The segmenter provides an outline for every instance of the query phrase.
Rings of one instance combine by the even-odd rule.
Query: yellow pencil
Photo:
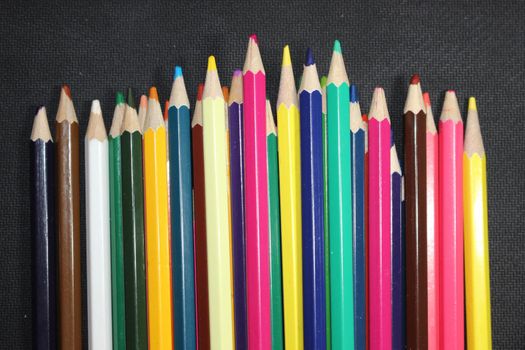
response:
[[[144,126],[143,146],[144,166],[144,186],[145,218],[147,274],[148,329],[149,349],[172,349],[172,314],[171,291],[170,242],[168,224],[168,199],[166,130],[156,88],[152,87],[149,93],[148,109]]]
[[[463,164],[464,226],[464,251],[465,273],[466,308],[467,349],[492,349],[490,292],[487,201],[486,176],[486,157],[481,135],[475,98],[469,98],[467,122],[464,145]]]
[[[279,132],[278,141],[279,163],[279,177],[281,220],[282,259],[283,279],[284,331],[285,349],[303,349],[303,320],[302,263],[301,193],[300,156],[300,121],[297,97],[289,48],[284,46],[281,76],[277,105],[277,124]]]
[[[227,132],[227,121],[225,113],[225,101],[221,89],[215,58],[210,56],[208,62],[208,67],[202,101],[203,111],[203,142],[205,185],[208,279],[210,330],[210,339],[211,349],[234,349],[232,286],[230,220],[229,213],[229,198]]]

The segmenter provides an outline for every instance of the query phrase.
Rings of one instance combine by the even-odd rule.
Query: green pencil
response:
[[[270,233],[269,237],[270,255],[270,287],[271,309],[271,323],[272,345],[272,350],[280,350],[284,348],[283,327],[282,281],[281,258],[280,210],[279,199],[279,188],[277,138],[277,134],[274,119],[269,101],[267,99],[266,109],[267,143],[268,171],[269,213],[269,223]]]
[[[126,317],[126,334],[127,348],[135,350],[148,348],[147,323],[146,288],[144,238],[144,210],[142,158],[142,138],[140,122],[138,118],[131,89],[129,89],[126,108],[122,125],[121,146],[122,194],[123,235],[124,253],[124,274]]]
[[[125,314],[124,276],[123,245],[122,212],[121,146],[120,142],[122,121],[123,121],[125,107],[123,94],[119,91],[116,96],[116,104],[109,136],[108,138],[109,156],[110,202],[110,225],[111,259],[112,303],[113,349],[126,349]]]
[[[331,329],[332,345],[334,349],[354,349],[353,281],[353,264],[351,173],[350,140],[349,107],[349,83],[341,51],[340,41],[336,40],[334,44],[333,53],[326,87],[327,105],[328,150],[329,202],[330,268],[331,296]]]
[[[324,248],[325,270],[325,288],[326,310],[326,348],[331,350],[331,303],[330,280],[330,248],[329,221],[328,216],[329,212],[328,191],[328,146],[327,142],[328,138],[328,133],[326,109],[326,87],[327,77],[322,75],[320,83],[322,90],[322,131],[323,153],[323,183],[324,205],[323,207],[324,211]]]

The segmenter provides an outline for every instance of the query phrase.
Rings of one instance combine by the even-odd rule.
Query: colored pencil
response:
[[[79,126],[71,96],[70,88],[65,84],[62,88],[56,119],[56,165],[57,231],[58,235],[57,240],[58,252],[57,256],[58,272],[58,323],[59,349],[80,349],[82,345],[82,305],[81,286],[80,221],[79,154]]]
[[[463,178],[462,162],[463,152],[463,125],[456,96],[454,91],[448,90],[446,94],[439,123],[439,180],[440,246],[440,299],[439,303],[440,311],[440,346],[445,349],[464,349],[464,289],[463,260],[463,190],[462,186]]]
[[[206,206],[206,223],[208,262],[208,282],[209,288],[210,342],[212,349],[233,349],[234,343],[232,292],[231,259],[231,244],[228,208],[227,150],[225,130],[226,120],[224,105],[224,101],[214,56],[209,56],[208,67],[202,99],[203,123],[203,142]]]
[[[330,266],[331,296],[331,327],[332,347],[339,349],[350,349],[354,347],[354,329],[352,251],[352,224],[351,167],[350,146],[349,103],[349,84],[341,49],[340,43],[337,39],[334,44],[332,59],[326,85],[327,101],[328,153],[329,199]]]
[[[392,349],[392,310],[391,279],[391,188],[390,163],[391,125],[384,90],[379,87],[374,90],[369,115],[368,129],[369,133],[368,141],[369,159],[369,237],[368,253],[369,275],[369,305],[370,349]]]
[[[407,299],[411,302],[406,303],[406,344],[409,349],[420,349],[428,346],[427,299],[427,262],[426,241],[427,237],[426,206],[426,110],[423,100],[419,77],[416,73],[411,78],[404,110],[404,140],[406,195],[406,286]],[[396,322],[394,326],[394,348],[404,348],[405,344],[401,343],[401,330]]]
[[[144,228],[144,207],[142,155],[142,138],[141,129],[131,89],[129,89],[121,131],[122,204],[124,260],[124,273],[126,316],[126,347],[132,349],[144,349],[148,346],[147,323],[145,253]]]
[[[364,208],[365,223],[364,227],[365,243],[365,304],[366,330],[366,349],[369,349],[370,344],[369,337],[370,330],[369,323],[369,316],[370,312],[369,307],[369,265],[368,261],[369,243],[369,195],[369,169],[368,165],[369,161],[368,142],[368,116],[363,113],[362,118],[365,138],[364,143],[365,147],[364,162],[364,186],[365,190],[364,195]]]
[[[232,247],[234,290],[234,301],[235,337],[236,335],[235,344],[237,349],[243,349],[247,348],[247,330],[246,325],[247,321],[246,308],[246,262],[245,251],[246,247],[245,234],[245,195],[244,172],[243,110],[242,71],[236,69],[233,74],[228,104],[228,126],[230,134],[230,179],[231,197],[230,195],[232,214],[231,218],[232,230]]]
[[[391,223],[392,227],[391,238],[391,260],[392,280],[391,284],[392,304],[392,349],[405,349],[406,339],[406,309],[405,256],[405,234],[403,228],[403,177],[394,141],[392,136],[390,155],[391,197]]]
[[[364,229],[365,222],[364,183],[365,130],[360,107],[358,93],[356,85],[350,85],[350,142],[352,182],[352,208],[353,254],[354,292],[354,311],[355,333],[355,349],[366,349],[366,296],[365,281],[366,253]]]
[[[168,220],[168,195],[166,141],[166,132],[156,88],[152,87],[149,92],[148,110],[144,126],[143,143],[145,218],[147,274],[148,335],[150,349],[161,349],[172,348],[173,344],[172,328],[172,316],[170,250]]]
[[[463,180],[465,231],[465,274],[467,345],[468,349],[492,349],[490,286],[487,195],[486,180],[486,157],[481,134],[475,97],[469,97],[468,111],[463,158]]]
[[[300,140],[299,111],[289,47],[284,46],[280,84],[276,110],[277,114],[277,123],[279,127],[278,147],[279,165],[279,178],[281,221],[282,264],[283,286],[284,330],[285,348],[303,348],[303,322],[302,283],[302,252],[301,207]]]
[[[190,349],[196,349],[195,318],[194,266],[192,182],[191,166],[190,117],[190,105],[187,94],[181,67],[177,66],[174,73],[174,78],[168,110],[169,130],[170,186],[171,235],[172,253],[173,312],[174,338],[175,348]]]
[[[98,100],[93,100],[91,108],[91,112],[85,138],[86,182],[86,256],[88,315],[88,343],[91,349],[111,349],[113,345],[112,340],[112,297],[110,227],[110,212],[108,154],[108,142],[100,105]]]
[[[246,255],[248,335],[248,343],[250,350],[269,349],[272,343],[270,321],[270,299],[269,252],[268,237],[269,233],[268,224],[268,199],[266,117],[266,77],[259,49],[256,35],[250,36],[243,72],[243,91],[244,101],[243,105],[244,117],[245,152],[246,214]]]
[[[112,323],[113,333],[113,350],[126,349],[125,306],[124,273],[124,260],[122,210],[122,181],[121,158],[121,130],[125,109],[125,98],[123,93],[117,91],[116,98],[116,105],[108,138],[109,158],[109,170],[110,230],[111,264]]]
[[[330,279],[330,245],[329,222],[329,206],[328,195],[329,191],[328,186],[328,132],[326,108],[326,87],[327,77],[323,75],[320,81],[322,92],[322,126],[323,158],[323,204],[324,238],[324,262],[325,284],[326,314],[325,320],[326,324],[326,348],[331,350],[331,302]]]
[[[33,123],[30,146],[31,163],[31,214],[32,240],[32,286],[33,308],[33,348],[40,350],[51,350],[57,348],[56,320],[56,238],[54,185],[55,187],[54,158],[54,146],[49,127],[45,107],[41,106],[38,110]]]
[[[141,95],[140,101],[139,104],[138,118],[141,132],[143,132],[145,118],[146,118],[148,102],[148,99],[146,95]]]
[[[324,257],[323,174],[323,139],[322,94],[316,65],[311,49],[307,49],[301,84],[299,89],[300,119],[301,177],[303,254],[303,296],[304,332],[304,346],[308,349],[326,349],[326,311]]]
[[[194,239],[195,261],[195,274],[196,304],[197,326],[196,332],[197,338],[197,347],[200,349],[210,349],[209,318],[208,281],[207,247],[206,228],[205,187],[202,124],[202,95],[205,84],[199,84],[197,98],[191,125],[192,129],[192,150],[193,172],[194,210]]]
[[[438,136],[431,107],[430,99],[428,93],[424,93],[423,97],[426,109],[427,116],[426,121],[426,188],[427,210],[427,278],[428,318],[428,346],[429,350],[435,350],[440,349],[439,342],[439,335],[438,320],[439,310],[438,306],[439,294],[439,254],[438,223],[439,221],[438,206]]]
[[[221,90],[222,90],[223,95],[224,99],[226,102],[227,104],[229,100],[229,93],[230,91],[228,87],[226,86],[222,86]]]
[[[282,272],[281,266],[281,237],[280,214],[279,191],[279,175],[277,133],[271,107],[269,100],[267,100],[266,109],[266,119],[268,170],[269,224],[270,233],[269,236],[270,258],[270,286],[271,308],[271,315],[272,349],[284,349],[283,318]]]

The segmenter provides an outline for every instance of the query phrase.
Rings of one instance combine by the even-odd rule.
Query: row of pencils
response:
[[[181,67],[176,67],[171,95],[163,113],[155,86],[141,100],[137,111],[132,91],[117,94],[112,124],[107,135],[99,101],[93,101],[85,138],[86,249],[88,342],[91,349],[454,349],[491,349],[490,296],[487,217],[486,162],[475,99],[469,98],[466,136],[455,92],[447,90],[437,132],[428,94],[422,92],[419,75],[411,77],[404,112],[404,168],[402,172],[393,138],[384,89],[375,88],[368,116],[362,115],[356,86],[349,83],[339,41],[334,44],[328,77],[319,78],[312,51],[307,50],[302,78],[297,93],[289,47],[284,48],[276,115],[278,132],[266,93],[266,76],[255,35],[250,36],[244,69],[234,71],[230,89],[221,86],[214,56],[209,57],[205,83],[200,85],[192,119]],[[37,349],[81,349],[82,340],[80,217],[79,127],[69,87],[62,86],[53,141],[44,106],[36,113],[31,138],[33,256],[34,344]]]

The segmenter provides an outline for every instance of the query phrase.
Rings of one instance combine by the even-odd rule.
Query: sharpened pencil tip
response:
[[[257,43],[258,45],[258,39],[256,34],[253,34],[249,36],[249,39],[254,41],[256,45]]]
[[[424,92],[423,94],[423,98],[425,106],[429,107],[431,106],[430,97],[428,92]]]
[[[128,88],[127,95],[127,105],[131,107],[131,108],[135,108],[135,102],[133,97],[133,93],[131,88]]]
[[[355,103],[359,101],[358,90],[356,85],[354,84],[353,83],[350,87],[350,102]]]
[[[455,90],[450,89],[446,91],[448,92],[447,93],[455,94]]]
[[[91,113],[94,113],[101,114],[101,109],[99,100],[93,100],[92,102],[91,109]]]
[[[178,78],[178,77],[182,77],[182,68],[180,66],[176,66],[175,68],[174,75],[174,80]]]
[[[321,87],[321,88],[325,88],[326,86],[327,81],[327,77],[326,76],[322,76],[320,81]]]
[[[215,57],[212,54],[208,59],[208,65],[207,70],[210,71],[216,71],[217,69]]]
[[[290,66],[292,65],[291,60],[290,50],[288,45],[286,45],[283,50],[282,66],[284,67],[286,66]]]
[[[148,100],[148,99],[146,95],[141,95],[140,103],[140,107],[145,108],[147,108]]]
[[[116,98],[115,100],[117,105],[122,104],[125,102],[125,98],[123,93],[119,91],[119,92],[116,93]]]
[[[362,121],[366,123],[368,123],[368,115],[366,114],[362,114]]]
[[[65,93],[71,100],[72,96],[71,98],[71,92],[70,88],[67,84],[63,84],[62,87],[62,89]]]
[[[475,97],[470,97],[468,103],[468,110],[473,111],[477,111],[477,108],[476,101]]]
[[[163,118],[165,122],[166,121],[168,120],[169,101],[169,100],[166,100],[165,102]]]
[[[333,48],[334,53],[335,52],[337,52],[341,54],[342,53],[340,41],[339,40],[335,40]]]
[[[233,73],[234,78],[236,76],[241,76],[242,74],[242,70],[238,69],[235,69]]]
[[[204,89],[204,85],[205,84],[201,83],[198,85],[198,89],[197,100],[202,100],[202,97]]]
[[[310,49],[312,48],[307,48],[306,53],[305,65],[308,66],[315,64],[313,53],[314,52]]]
[[[420,78],[418,74],[414,74],[414,76],[413,74],[410,80],[410,84],[414,85],[420,83]]]
[[[149,98],[152,99],[159,101],[158,94],[156,87],[151,87],[149,90]]]

